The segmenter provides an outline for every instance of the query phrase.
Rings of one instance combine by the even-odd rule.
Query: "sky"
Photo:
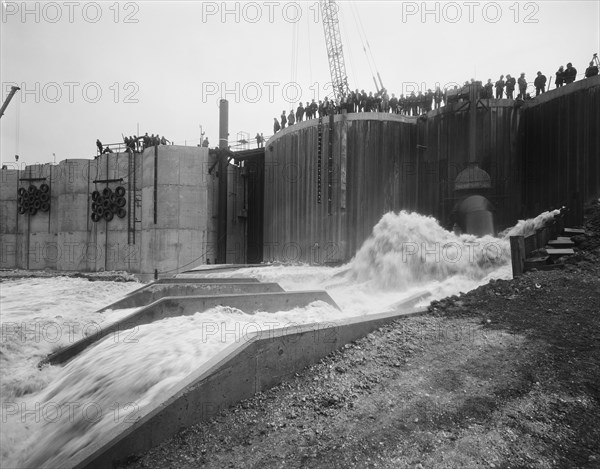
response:
[[[266,137],[272,134],[273,118],[314,98],[318,100],[331,93],[329,67],[318,0],[304,1],[212,2],[189,1],[27,2],[2,1],[0,75],[2,101],[15,83],[20,88],[0,120],[0,160],[11,168],[24,168],[26,164],[57,162],[69,158],[94,158],[97,138],[106,144],[122,142],[122,135],[159,134],[179,145],[198,145],[202,131],[212,147],[218,144],[220,97],[229,101],[229,144],[263,133]],[[350,87],[376,92],[373,77],[378,74],[390,94],[457,84],[473,78],[484,81],[508,74],[518,77],[522,71],[531,83],[539,69],[553,82],[557,67],[572,62],[581,78],[594,53],[600,52],[600,1],[466,1],[462,2],[364,1],[337,1],[345,64]]]

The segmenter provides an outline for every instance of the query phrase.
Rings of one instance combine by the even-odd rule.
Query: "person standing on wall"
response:
[[[499,80],[495,83],[496,93],[496,99],[502,99],[504,88],[505,86],[504,75],[501,75]]]
[[[555,79],[556,88],[561,87],[563,86],[564,82],[564,67],[562,66],[561,65],[556,73],[556,81]]]
[[[565,84],[569,84],[574,82],[576,80],[577,70],[571,65],[573,64],[569,62],[565,71],[564,72],[564,80]]]
[[[285,127],[287,123],[287,119],[285,110],[283,110],[281,116],[281,129],[285,129]]]
[[[521,73],[521,74],[518,80],[519,92],[519,96],[524,100],[526,95],[527,85],[527,81],[525,77],[525,73]]]
[[[514,77],[513,76],[512,78],[510,74],[507,74],[506,87],[506,95],[507,99],[514,99],[513,95],[516,83],[516,81]]]
[[[534,81],[534,85],[536,89],[536,96],[545,92],[546,80],[546,76],[543,75],[541,71],[537,71],[537,76]]]

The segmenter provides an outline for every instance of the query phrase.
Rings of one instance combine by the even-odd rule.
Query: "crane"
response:
[[[347,78],[339,26],[338,14],[338,6],[334,0],[322,0],[320,3],[323,24],[331,77],[334,94],[337,101],[343,97],[347,96],[350,91]]]
[[[10,91],[0,110],[0,118],[3,115],[5,110],[12,99],[14,95],[20,88],[16,86],[12,86]]]

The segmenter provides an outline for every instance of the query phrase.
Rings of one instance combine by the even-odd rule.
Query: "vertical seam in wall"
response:
[[[107,251],[108,243],[108,228],[109,230],[108,220],[106,220],[105,223],[105,238],[104,247],[105,245],[104,254],[104,271],[108,270],[107,269],[107,259],[108,255]],[[109,158],[107,153],[106,156],[106,173],[105,177],[108,181],[109,177]],[[106,186],[107,188],[109,184],[107,181]]]
[[[158,147],[156,144],[154,147],[154,197],[153,195],[154,201],[154,225],[158,224],[157,223],[157,188],[158,166]]]
[[[50,188],[48,192],[49,196],[49,200],[48,221],[48,233],[50,233],[51,221],[51,213],[52,202],[51,198],[52,190],[52,165],[49,165],[49,184],[48,184]]]

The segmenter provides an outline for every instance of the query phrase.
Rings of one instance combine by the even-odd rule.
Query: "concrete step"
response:
[[[561,256],[574,254],[574,250],[569,248],[546,248],[546,251],[548,255],[555,257],[559,257]]]
[[[585,234],[585,229],[573,228],[564,228],[564,230],[563,230],[565,234],[569,234],[573,236],[576,235]]]
[[[547,242],[547,246],[551,248],[569,248],[575,246],[575,244],[570,240],[551,240]]]
[[[257,293],[251,294],[207,295],[168,297],[162,298],[120,320],[101,328],[97,332],[53,353],[40,362],[38,366],[63,363],[69,360],[95,342],[110,334],[114,334],[117,338],[123,331],[159,320],[171,317],[190,315],[218,306],[227,306],[239,309],[249,314],[259,311],[272,312],[287,311],[297,307],[304,307],[315,301],[323,301],[339,309],[337,305],[326,291],[295,291],[291,292]]]
[[[283,288],[278,283],[261,283],[257,282],[237,283],[225,283],[199,282],[187,283],[183,278],[180,283],[158,283],[149,285],[97,311],[100,312],[110,310],[139,307],[152,303],[164,297],[210,295],[220,295],[252,293],[284,292]]]

